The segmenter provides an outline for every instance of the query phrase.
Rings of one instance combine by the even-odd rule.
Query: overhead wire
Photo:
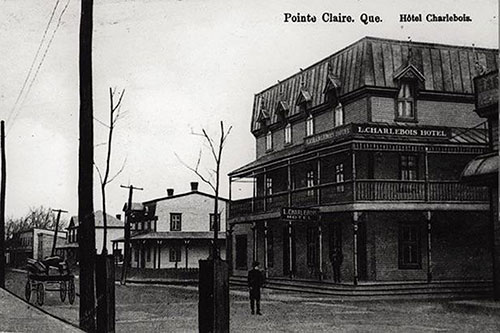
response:
[[[71,1],[72,0],[68,0],[65,6],[61,12],[59,16],[57,24],[55,28],[52,33],[51,37],[48,42],[43,55],[34,74],[26,92],[18,110],[14,115],[14,117],[8,126],[6,133],[6,135],[9,133],[13,125],[20,113],[20,109],[26,100],[36,79],[42,65],[47,55],[53,40],[59,27],[61,26],[62,18],[68,7]]]
[[[60,1],[61,0],[57,0],[54,6],[52,11],[48,22],[46,26],[42,37],[38,46],[38,48],[32,62],[26,77],[21,88],[14,104],[6,120],[7,124],[9,123],[10,119],[18,104],[20,100],[31,74],[34,67],[37,59],[46,37],[49,29]]]

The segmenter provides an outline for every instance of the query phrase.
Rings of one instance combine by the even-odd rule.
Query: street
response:
[[[263,316],[251,316],[245,291],[231,290],[231,332],[419,332],[500,332],[500,306],[493,306],[487,311],[482,308],[466,307],[467,301],[427,301],[417,300],[345,302],[308,294],[286,294],[282,292],[264,290],[262,305]],[[175,286],[139,285],[129,284],[125,286],[116,285],[116,332],[197,332],[197,308],[198,304],[196,287]],[[43,309],[57,316],[78,324],[78,297],[73,305],[61,303],[57,292],[47,293]],[[23,298],[24,292],[25,274],[18,272],[9,272],[7,276],[7,288]]]

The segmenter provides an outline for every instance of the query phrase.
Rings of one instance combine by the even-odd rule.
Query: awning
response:
[[[480,185],[497,185],[498,180],[499,162],[499,156],[497,152],[487,154],[478,156],[467,164],[462,173],[461,177],[461,181],[475,184]]]

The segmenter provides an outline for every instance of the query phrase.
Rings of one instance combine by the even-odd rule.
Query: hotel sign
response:
[[[294,221],[318,221],[319,219],[319,209],[296,208],[284,207],[281,212],[281,217],[283,220]]]
[[[305,143],[306,145],[310,145],[314,144],[328,140],[335,140],[340,138],[345,137],[352,133],[352,129],[351,126],[347,125],[348,126],[343,126],[332,129],[318,134],[310,137],[305,138]]]
[[[372,125],[365,124],[363,125],[354,125],[355,133],[369,135],[379,135],[395,137],[410,138],[441,138],[446,139],[451,136],[451,131],[449,128],[437,127],[414,127],[407,126],[377,125]]]
[[[476,95],[476,108],[479,109],[485,108],[494,105],[498,103],[498,72],[494,71],[482,76],[478,77],[474,79]]]
[[[376,137],[381,136],[392,139],[409,139],[413,138],[431,140],[445,140],[451,137],[451,128],[432,126],[407,126],[383,124],[353,124],[355,123],[341,126],[315,135],[304,139],[306,145],[312,145],[325,142],[326,141],[336,141],[353,135],[361,135],[364,137]]]

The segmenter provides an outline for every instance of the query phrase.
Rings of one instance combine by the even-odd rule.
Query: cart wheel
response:
[[[63,303],[66,299],[67,289],[66,281],[61,281],[60,284],[60,298]]]
[[[45,291],[44,284],[42,283],[38,283],[37,290],[37,303],[40,307],[41,306],[44,304]]]
[[[29,302],[31,298],[31,281],[28,279],[25,286],[25,297],[27,302]]]
[[[75,286],[73,278],[68,281],[68,299],[70,304],[73,304],[75,299]]]

